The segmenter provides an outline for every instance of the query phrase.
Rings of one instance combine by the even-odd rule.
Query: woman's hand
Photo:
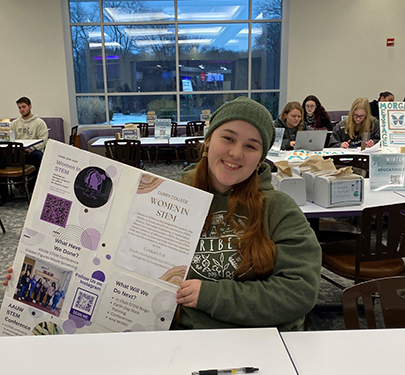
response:
[[[295,145],[295,141],[290,141],[290,147],[294,149]]]
[[[370,140],[368,140],[366,144],[366,148],[370,148],[370,147],[374,146],[374,142],[371,138]]]
[[[349,140],[345,142],[342,142],[341,144],[341,148],[349,148],[350,140]]]
[[[197,303],[201,287],[201,280],[192,279],[184,281],[180,284],[180,288],[177,291],[176,302],[186,307],[196,308]]]
[[[5,287],[6,286],[8,285],[8,281],[10,280],[12,275],[13,269],[12,267],[9,267],[7,271],[8,272],[5,277],[7,279],[2,282],[2,283]]]

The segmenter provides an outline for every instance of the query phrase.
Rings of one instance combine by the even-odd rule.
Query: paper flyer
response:
[[[381,147],[405,147],[405,102],[379,102],[380,120]]]
[[[0,313],[0,335],[36,335],[155,330],[168,330],[176,308],[176,293],[179,283],[186,278],[212,198],[211,194],[188,186],[49,139],[13,265],[14,271],[6,291]]]

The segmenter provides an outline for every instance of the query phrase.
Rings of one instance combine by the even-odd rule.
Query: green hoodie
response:
[[[263,217],[263,230],[275,242],[277,250],[273,273],[266,280],[238,281],[233,280],[234,272],[241,259],[232,240],[238,238],[238,234],[225,225],[220,227],[221,239],[216,236],[217,225],[226,213],[228,193],[221,194],[215,191],[211,208],[212,222],[211,227],[201,238],[193,259],[188,278],[202,280],[201,288],[196,309],[182,307],[179,324],[173,324],[173,328],[188,329],[197,329],[251,327],[276,327],[282,331],[302,329],[304,317],[315,305],[319,288],[321,261],[321,249],[314,234],[301,210],[291,198],[282,192],[273,190],[271,183],[271,170],[265,162],[260,175],[260,189],[265,197]],[[234,216],[235,220],[246,222],[246,216],[241,212]]]

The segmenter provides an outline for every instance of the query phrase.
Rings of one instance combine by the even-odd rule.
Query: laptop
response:
[[[327,135],[327,130],[309,130],[307,131],[298,131],[297,133],[295,145],[295,150],[301,149],[299,150],[316,151],[320,151],[324,148]]]

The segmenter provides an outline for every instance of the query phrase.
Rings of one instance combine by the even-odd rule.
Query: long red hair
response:
[[[265,235],[263,228],[263,215],[264,197],[259,188],[259,175],[255,170],[250,177],[244,181],[234,186],[229,194],[228,201],[227,213],[221,222],[226,222],[232,228],[242,233],[237,244],[238,250],[242,256],[242,260],[235,271],[234,277],[238,280],[261,279],[267,278],[272,272],[276,255],[276,247],[273,241],[269,237]],[[206,191],[213,191],[209,181],[208,168],[208,157],[202,157],[196,167],[184,175],[182,181],[190,185]],[[231,219],[237,210],[244,210],[247,215],[247,221],[246,225],[241,224]],[[204,230],[208,229],[211,223],[211,215],[208,215],[205,223]]]

